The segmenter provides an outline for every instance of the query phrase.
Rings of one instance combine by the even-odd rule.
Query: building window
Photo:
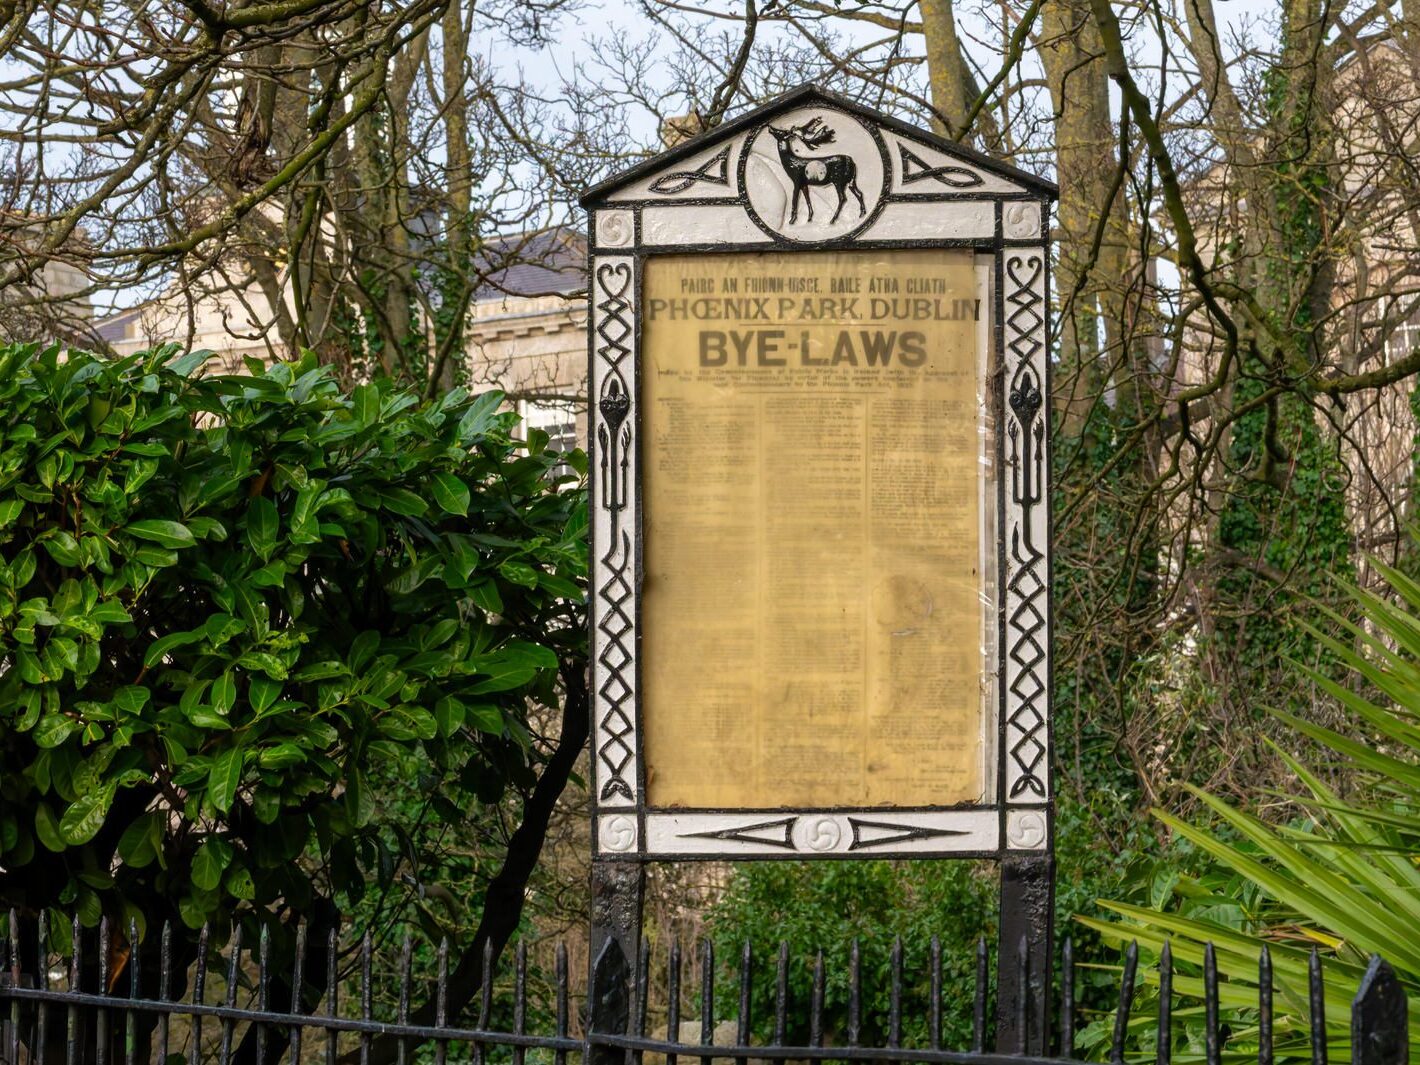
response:
[[[1412,315],[1408,320],[1397,326],[1386,341],[1386,363],[1389,364],[1409,356],[1420,344],[1420,316]]]
[[[1400,296],[1391,296],[1378,302],[1373,306],[1369,315],[1372,329],[1380,328],[1389,330],[1383,338],[1383,359],[1386,366],[1408,357],[1420,346],[1420,301],[1413,292]]]
[[[518,404],[524,430],[538,429],[547,434],[549,451],[565,454],[580,447],[577,426],[577,406],[571,402],[558,400],[523,400]],[[551,471],[551,477],[576,476],[575,472],[563,462]]]

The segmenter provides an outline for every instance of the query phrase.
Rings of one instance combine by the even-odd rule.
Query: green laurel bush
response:
[[[169,346],[119,359],[31,345],[0,347],[0,902],[32,914],[49,908],[56,936],[66,909],[93,926],[104,912],[124,923],[174,914],[189,926],[255,906],[301,911],[316,897],[352,896],[397,864],[373,815],[372,777],[380,765],[407,765],[412,750],[428,765],[448,818],[531,781],[539,755],[529,736],[529,713],[559,704],[559,671],[583,668],[586,495],[553,477],[561,462],[585,473],[585,455],[548,452],[545,433],[517,439],[498,392],[472,397],[457,389],[428,404],[384,384],[363,384],[346,396],[313,356],[240,375],[201,375],[206,356]]]

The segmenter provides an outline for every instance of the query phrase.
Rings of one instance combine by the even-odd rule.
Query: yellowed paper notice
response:
[[[983,426],[979,398],[978,292],[970,252],[850,251],[652,257],[644,267],[642,355],[644,570],[641,606],[641,692],[648,799],[653,807],[734,808],[947,805],[981,800],[984,784],[982,605]]]

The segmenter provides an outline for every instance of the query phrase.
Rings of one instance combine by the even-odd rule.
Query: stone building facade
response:
[[[528,425],[548,432],[556,448],[586,444],[585,241],[579,234],[564,228],[517,236],[490,248],[490,262],[498,265],[486,274],[470,305],[464,379],[473,391],[502,389]],[[241,372],[246,357],[268,362],[285,355],[274,328],[270,304],[256,284],[187,299],[178,291],[107,318],[94,326],[100,338],[121,356],[174,340],[188,348],[213,350],[220,372]]]

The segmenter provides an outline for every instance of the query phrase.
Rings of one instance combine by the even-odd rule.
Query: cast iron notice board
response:
[[[1002,938],[1026,937],[1044,979],[1051,877],[1048,301],[1050,183],[809,85],[694,138],[588,192],[592,578],[594,957],[635,950],[644,861],[976,857],[1002,861]]]

